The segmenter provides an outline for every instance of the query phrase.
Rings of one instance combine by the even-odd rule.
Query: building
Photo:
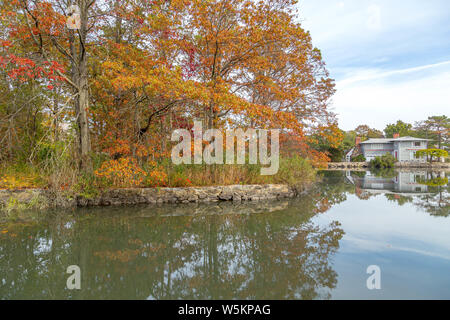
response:
[[[415,152],[428,148],[428,142],[432,140],[410,137],[399,137],[399,135],[395,135],[394,138],[382,138],[370,139],[363,142],[357,137],[356,146],[346,156],[346,161],[348,162],[357,155],[362,154],[368,162],[376,158],[384,155],[388,153],[392,154],[399,162],[427,162],[426,157],[417,157]]]

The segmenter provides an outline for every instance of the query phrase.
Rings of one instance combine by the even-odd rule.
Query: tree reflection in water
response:
[[[337,285],[337,274],[333,269],[333,257],[345,232],[337,221],[318,225],[312,218],[325,212],[335,205],[347,200],[349,195],[354,195],[363,200],[370,198],[373,190],[364,189],[368,184],[361,180],[368,175],[373,183],[374,176],[361,173],[327,172],[322,174],[323,181],[309,195],[293,200],[256,203],[168,206],[152,207],[101,208],[39,214],[39,219],[0,223],[0,299],[326,299],[331,298],[331,292]],[[434,215],[448,216],[448,185],[434,185],[436,181],[428,183],[426,193],[413,195],[376,190],[377,194],[402,204],[410,203]],[[82,289],[76,292],[65,289],[67,277],[66,270],[69,265],[79,265],[82,273]]]
[[[337,275],[330,262],[344,233],[336,221],[322,228],[309,221],[314,216],[327,210],[340,192],[331,190],[293,200],[262,203],[171,206],[162,207],[108,208],[79,210],[69,215],[65,213],[52,213],[45,219],[29,222],[1,224],[1,229],[7,229],[9,234],[0,236],[0,299],[32,298],[57,299],[244,299],[330,299],[330,290],[337,285]],[[79,265],[82,272],[82,291],[70,291],[65,288],[67,278],[66,269],[69,265]]]

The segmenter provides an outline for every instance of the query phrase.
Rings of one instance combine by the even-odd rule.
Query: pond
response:
[[[416,172],[361,172],[329,171],[320,173],[322,179],[309,194],[296,199],[256,203],[230,203],[96,208],[29,214],[35,218],[0,222],[0,299],[450,299],[450,221],[448,175],[444,173]],[[77,265],[81,273],[81,290],[69,290],[66,285],[68,277],[67,267]],[[368,279],[375,275],[379,289],[368,290]],[[368,273],[369,266],[376,266],[376,274]]]

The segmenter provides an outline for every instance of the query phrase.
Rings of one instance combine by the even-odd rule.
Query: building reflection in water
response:
[[[351,183],[355,185],[356,189],[372,193],[379,193],[388,194],[390,193],[397,194],[421,195],[430,193],[429,187],[431,182],[437,179],[445,181],[445,173],[441,172],[434,173],[425,171],[418,171],[414,172],[400,171],[372,172],[356,172],[346,171],[346,177]],[[446,181],[441,185],[447,185],[448,181]]]

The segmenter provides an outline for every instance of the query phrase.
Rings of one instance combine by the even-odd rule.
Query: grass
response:
[[[46,179],[42,175],[37,168],[32,166],[26,165],[18,165],[8,166],[4,164],[0,166],[0,189],[11,189],[15,190],[20,189],[25,189],[42,188],[46,186]]]
[[[316,171],[312,166],[310,162],[300,157],[294,157],[281,159],[278,174],[271,176],[261,176],[261,165],[255,165],[173,165],[170,161],[141,165],[131,161],[122,166],[114,167],[113,161],[105,161],[97,166],[108,168],[107,173],[98,174],[99,170],[90,175],[80,174],[68,167],[54,166],[52,170],[39,168],[39,166],[23,165],[2,166],[0,173],[0,189],[20,189],[43,188],[51,190],[59,194],[76,194],[88,197],[95,197],[100,189],[136,187],[148,188],[233,185],[266,184],[288,184],[299,191],[309,184],[315,181]]]

